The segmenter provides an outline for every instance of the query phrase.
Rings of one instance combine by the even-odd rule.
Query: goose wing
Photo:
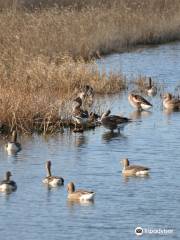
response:
[[[79,189],[74,192],[78,194],[81,196],[81,195],[90,194],[95,194],[95,192],[82,189]]]
[[[142,166],[136,165],[131,165],[126,168],[128,170],[133,170],[133,169],[137,171],[146,171],[150,170],[150,168]]]
[[[49,183],[50,182],[56,179],[59,180],[63,181],[61,182],[64,183],[64,179],[62,177],[54,176],[49,176],[45,178],[48,179]]]
[[[103,120],[104,123],[110,122],[109,123],[117,125],[116,124],[126,123],[124,122],[128,122],[131,120],[129,119],[128,118],[115,115],[112,115],[105,117]]]
[[[118,124],[127,122],[132,121],[128,118],[116,115],[112,115],[108,117],[111,119],[109,120],[114,121]]]
[[[140,104],[144,104],[152,106],[152,104],[146,100],[146,99],[139,95],[134,95],[134,101]]]
[[[171,101],[171,105],[172,104],[176,106],[180,106],[180,99],[175,99],[174,97]]]

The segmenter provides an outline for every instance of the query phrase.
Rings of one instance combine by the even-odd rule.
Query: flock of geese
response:
[[[94,113],[90,113],[86,110],[84,110],[83,105],[88,100],[93,101],[94,91],[92,87],[86,84],[74,100],[74,104],[72,112],[72,119],[74,122],[75,127],[74,130],[76,132],[80,132],[84,130],[84,126],[89,122],[97,122],[101,124],[106,128],[112,131],[116,129],[119,130],[129,123],[133,121],[126,117],[115,115],[110,115],[111,111],[109,109],[100,116]],[[75,191],[75,186],[73,182],[67,183],[67,190],[68,194],[67,198],[71,200],[86,201],[93,200],[96,192],[80,189]],[[150,169],[146,167],[137,165],[130,165],[129,159],[123,159],[122,162],[122,174],[125,176],[141,176],[148,175]],[[132,107],[139,111],[148,111],[152,107],[151,103],[141,96],[131,92],[128,96],[128,100]],[[53,176],[51,172],[51,161],[47,161],[46,164],[47,176],[41,181],[45,184],[51,187],[55,187],[64,185],[64,179],[61,177]],[[166,93],[163,97],[163,104],[164,108],[173,111],[180,110],[180,99],[175,97],[171,93]],[[9,193],[17,189],[17,184],[10,179],[12,175],[10,171],[7,171],[5,175],[5,179],[0,182],[0,191]],[[5,147],[7,151],[12,153],[16,153],[21,150],[21,144],[17,142],[17,131],[14,130],[12,133],[12,137],[11,141],[7,143]],[[157,93],[157,89],[152,82],[151,78],[149,78],[149,85],[146,90],[147,94],[150,96],[155,96]]]

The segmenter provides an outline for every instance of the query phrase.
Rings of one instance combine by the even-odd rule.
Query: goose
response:
[[[113,130],[118,129],[119,132],[121,128],[122,128],[127,124],[131,122],[131,119],[124,117],[116,115],[108,115],[112,112],[109,110],[108,111],[102,114],[101,118],[101,122],[104,127],[112,131],[113,133]]]
[[[131,93],[128,95],[128,99],[131,105],[132,106],[138,110],[149,110],[152,106],[152,104],[142,97],[142,96]]]
[[[77,96],[78,98],[79,96],[82,100],[82,103],[83,107],[86,106],[90,106],[88,107],[92,106],[94,99],[94,89],[89,85],[83,85],[80,90],[80,91]]]
[[[5,145],[5,147],[8,152],[12,152],[15,153],[21,150],[21,144],[17,142],[17,131],[14,130],[12,133],[12,140]]]
[[[89,116],[88,111],[84,110],[81,108],[82,104],[82,97],[76,97],[78,98],[74,99],[75,105],[73,108],[72,119],[74,120],[75,124],[75,129],[77,126],[77,124],[81,125],[85,125],[87,123],[88,119]]]
[[[155,96],[157,93],[157,88],[154,86],[153,86],[151,77],[149,77],[149,85],[146,90],[147,90],[148,97],[149,96]]]
[[[62,177],[52,176],[51,173],[51,161],[47,161],[46,164],[47,173],[47,177],[44,178],[42,182],[52,187],[56,187],[64,184],[64,179]]]
[[[94,199],[95,192],[86,190],[76,190],[75,192],[75,186],[73,182],[69,182],[71,183],[68,183],[67,187],[68,195],[68,199],[71,200],[86,201],[90,201]]]
[[[167,109],[172,110],[180,110],[180,100],[179,98],[175,98],[171,95],[173,94],[167,93],[165,95],[164,93],[163,100],[164,98],[163,102],[163,106]]]
[[[10,171],[7,171],[5,177],[5,179],[4,180],[0,182],[0,191],[3,192],[11,192],[16,190],[17,188],[17,186],[15,182],[11,180],[10,179],[10,178],[12,175]]]
[[[77,95],[78,94],[78,96],[84,95],[84,98],[88,96],[94,96],[94,91],[93,87],[89,86],[91,85],[85,84],[87,85],[81,85],[80,87],[76,87],[74,93]],[[77,93],[79,92],[79,94]]]
[[[124,176],[141,176],[148,175],[150,169],[146,167],[137,165],[130,165],[129,160],[127,159],[123,159],[125,160],[122,160],[123,169],[122,172]]]

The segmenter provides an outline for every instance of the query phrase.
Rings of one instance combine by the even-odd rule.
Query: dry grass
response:
[[[155,43],[159,43],[173,40],[180,39],[180,0],[143,0],[129,1],[121,0],[109,7],[103,5],[100,7],[91,7],[83,8],[79,11],[72,7],[71,9],[67,8],[62,9],[56,8],[51,8],[30,12],[23,10],[16,11],[16,9],[9,10],[5,10],[0,13],[0,50],[3,57],[15,57],[22,53],[30,57],[37,56],[40,54],[50,57],[58,55],[68,54],[74,58],[81,57],[88,59],[95,56],[99,53],[100,55],[109,53],[113,51],[121,51],[138,44]]]
[[[107,76],[104,74],[100,75],[97,69],[93,64],[87,65],[84,61],[115,51],[122,51],[139,44],[145,44],[160,43],[172,40],[176,40],[180,39],[180,0],[141,0],[129,1],[125,0],[113,1],[102,0],[103,4],[97,4],[95,0],[87,1],[77,0],[72,6],[72,1],[44,1],[39,5],[39,1],[32,1],[28,9],[25,10],[21,7],[26,5],[28,1],[22,1],[23,5],[17,0],[10,1],[0,1],[0,99],[1,103],[0,108],[0,122],[4,123],[8,131],[15,127],[25,132],[31,132],[35,130],[48,131],[53,131],[62,124],[60,119],[69,116],[70,112],[70,100],[72,97],[74,87],[83,84],[89,84],[94,87],[96,92],[103,93],[110,93],[122,90],[125,86],[124,78],[120,75],[113,75]],[[59,2],[61,7],[46,8],[50,2],[52,3]],[[37,9],[33,9],[35,3]]]
[[[49,62],[48,58],[40,56],[29,61],[23,60],[23,56],[17,60],[20,60],[14,63],[14,71],[7,76],[7,72],[4,65],[0,65],[0,99],[1,103],[0,108],[0,117],[1,121],[6,127],[6,131],[11,131],[14,127],[24,132],[31,132],[35,131],[42,132],[55,132],[62,124],[66,124],[66,120],[70,117],[72,110],[72,101],[76,94],[75,90],[86,84],[91,85],[99,94],[113,92],[118,92],[125,87],[125,82],[123,78],[120,74],[111,74],[108,76],[105,74],[100,74],[95,64],[86,64],[83,60],[75,61],[69,57],[54,59]]]

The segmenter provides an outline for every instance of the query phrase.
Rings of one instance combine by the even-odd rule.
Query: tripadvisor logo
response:
[[[139,236],[143,235],[143,229],[141,227],[137,227],[135,230],[135,234],[138,236]]]

